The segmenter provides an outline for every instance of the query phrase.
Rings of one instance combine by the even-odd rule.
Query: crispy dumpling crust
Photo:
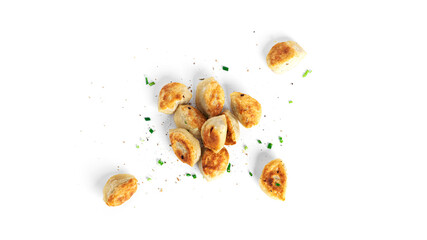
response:
[[[269,52],[266,59],[267,60],[267,64],[272,71],[276,73],[282,73],[287,71],[294,67],[305,57],[306,53],[299,44],[291,40],[286,42],[281,42],[274,45]]]
[[[240,134],[240,130],[239,123],[237,119],[229,110],[225,110],[223,113],[223,114],[226,118],[227,126],[227,134],[226,138],[225,145],[234,145],[236,144]]]
[[[275,159],[265,165],[261,176],[259,182],[261,188],[269,197],[283,201],[285,201],[285,195],[287,184],[287,177],[286,170],[284,164],[281,159]]]
[[[174,115],[174,120],[177,127],[186,129],[196,137],[196,138],[201,139],[201,134],[200,132],[202,127],[204,123],[207,119],[206,118],[197,108],[193,107],[190,105],[179,105]]]
[[[236,116],[240,123],[246,128],[250,128],[258,124],[261,118],[262,114],[262,110],[261,105],[258,101],[247,94],[245,94],[238,92],[234,92],[230,94],[231,100],[231,109],[232,113]]]
[[[159,94],[158,105],[158,110],[163,113],[170,114],[174,113],[178,105],[187,103],[191,100],[192,94],[187,88],[184,84],[175,82],[171,82],[173,83],[166,84],[161,90]]]
[[[216,116],[220,114],[223,108],[225,101],[225,94],[223,89],[217,81],[213,77],[202,80],[197,86],[196,93],[196,105],[199,110],[209,118]]]
[[[210,149],[216,153],[220,151],[223,147],[225,142],[227,132],[227,128],[226,117],[223,115],[222,115],[210,118],[206,121],[202,127],[201,132],[202,140],[205,147]]]
[[[105,203],[109,206],[117,206],[121,205],[125,202],[130,199],[137,189],[137,179],[133,176],[129,174],[118,174],[111,177],[110,178],[105,185],[103,190],[103,194]]]
[[[229,154],[226,148],[224,147],[217,153],[216,153],[209,149],[205,149],[205,151],[203,152],[201,161],[199,163],[199,167],[206,180],[209,181],[213,180],[213,179],[218,177],[224,173],[225,172],[229,162]]]
[[[199,161],[201,153],[201,149],[199,141],[190,133],[186,129],[180,128],[175,129],[169,129],[169,136],[171,143],[172,148],[175,154],[179,160],[191,166],[192,166]]]

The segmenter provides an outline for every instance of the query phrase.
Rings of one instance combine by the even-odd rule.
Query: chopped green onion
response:
[[[279,139],[280,143],[283,143],[283,140],[281,136],[279,136]]]
[[[273,144],[272,143],[268,143],[268,144],[267,148],[270,149],[271,149]]]
[[[258,139],[257,142],[260,144],[262,144],[261,140]]]
[[[187,173],[186,172],[186,176],[191,176],[191,174]]]
[[[280,186],[280,184],[279,183],[275,183],[276,186]]]
[[[225,71],[228,71],[230,69],[228,67],[224,66],[221,68]]]
[[[230,172],[231,164],[229,163],[227,168],[227,172]]]
[[[249,175],[252,176],[254,175],[249,171]]]
[[[147,86],[149,84],[148,79],[149,78],[145,77],[146,83]]]
[[[149,177],[147,177],[147,181],[150,181],[152,179]]]
[[[158,161],[158,164],[163,165],[164,163],[160,158]]]
[[[196,179],[197,178],[196,174],[194,174],[192,175],[193,179]]]
[[[304,74],[303,73],[303,77],[306,77],[310,72],[311,74],[312,70],[306,70]]]
[[[151,86],[155,85],[155,82],[151,82],[147,85]]]
[[[289,104],[293,103],[293,101],[291,100],[289,100]]]
[[[185,124],[187,124],[187,121],[185,121]]]
[[[149,117],[145,117],[145,119],[144,117],[145,121],[150,121],[152,119]]]
[[[154,130],[150,128],[149,131],[151,134],[155,131]]]
[[[244,150],[247,150],[248,148],[245,144],[244,146]]]
[[[139,145],[136,145],[136,148],[139,148]]]

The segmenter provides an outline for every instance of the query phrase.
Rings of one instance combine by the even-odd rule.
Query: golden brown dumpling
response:
[[[225,110],[223,113],[224,116],[225,114],[227,125],[227,134],[225,142],[225,145],[235,145],[237,142],[238,137],[239,139],[240,132],[239,123],[235,116],[229,110]]]
[[[202,80],[197,86],[196,95],[196,105],[199,110],[209,118],[220,114],[223,108],[225,101],[225,96],[223,88],[220,85],[213,77]]]
[[[133,175],[127,174],[118,174],[113,176],[108,180],[103,189],[103,196],[105,203],[109,206],[117,206],[121,205],[125,202],[130,199],[137,189],[137,179]]]
[[[199,167],[201,172],[204,176],[207,181],[210,181],[218,177],[223,174],[226,170],[229,162],[229,154],[226,148],[224,147],[217,153],[216,153],[209,149],[205,149],[205,151],[203,152],[201,161],[199,163]]]
[[[265,165],[261,176],[259,182],[261,188],[269,197],[283,201],[285,200],[285,195],[287,183],[287,177],[286,170],[284,164],[281,159],[275,159]]]
[[[227,128],[226,117],[223,115],[222,115],[210,118],[206,121],[202,127],[201,132],[201,136],[205,147],[211,149],[212,151],[216,153],[220,151],[223,147],[225,142],[227,132]]]
[[[250,128],[258,124],[261,118],[262,114],[261,104],[258,101],[247,94],[245,94],[238,92],[234,92],[230,94],[231,100],[231,109],[232,113],[236,116],[240,123],[246,128]]]
[[[172,148],[174,152],[178,159],[187,164],[192,166],[199,161],[201,153],[201,149],[199,141],[190,133],[186,129],[180,128],[175,129],[169,129],[169,136],[171,143]]]
[[[173,83],[166,84],[161,90],[159,94],[158,108],[159,112],[170,114],[174,113],[178,105],[187,103],[191,100],[192,94],[187,88],[184,84],[175,82],[171,82]]]
[[[174,120],[177,127],[186,129],[196,137],[196,138],[201,139],[201,134],[200,132],[202,127],[204,123],[207,119],[206,118],[199,110],[194,107],[190,105],[180,105],[175,112],[174,116]]]
[[[299,44],[293,41],[288,41],[286,42],[281,42],[274,45],[269,52],[266,59],[267,60],[267,64],[272,71],[276,73],[283,73],[293,68],[305,57],[306,53]]]

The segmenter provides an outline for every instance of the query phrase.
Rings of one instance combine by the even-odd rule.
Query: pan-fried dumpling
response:
[[[291,69],[297,65],[306,55],[306,53],[302,47],[297,43],[293,41],[289,41],[285,42],[280,42],[274,45],[269,52],[266,58],[267,64],[272,71],[276,73],[283,73]]]
[[[210,181],[218,177],[224,173],[225,172],[229,162],[229,154],[226,148],[224,146],[218,153],[214,153],[213,151],[209,149],[205,149],[205,151],[203,152],[201,161],[199,161],[199,168],[201,172],[207,181]]]
[[[225,115],[227,124],[227,134],[225,142],[225,145],[235,145],[240,134],[239,125],[239,123],[235,116],[228,110],[223,111],[223,115]]]
[[[223,88],[220,85],[213,77],[202,80],[197,86],[196,95],[196,104],[197,108],[209,118],[216,116],[220,114],[223,108],[225,100],[225,96]]]
[[[108,206],[117,206],[121,205],[125,202],[130,199],[137,189],[137,179],[133,175],[127,174],[118,174],[109,178],[103,189],[103,198],[105,202]]]
[[[199,141],[190,133],[186,129],[180,128],[175,129],[169,129],[169,136],[171,143],[172,148],[175,154],[182,162],[192,166],[199,161],[201,153],[201,149]]]
[[[259,182],[261,188],[269,197],[283,201],[285,200],[285,195],[287,183],[287,177],[286,170],[284,164],[281,159],[275,159],[265,165],[261,176]]]
[[[258,124],[261,118],[262,112],[261,105],[258,101],[247,94],[245,94],[238,92],[234,92],[230,94],[231,100],[231,109],[232,113],[236,116],[240,123],[246,128],[250,128]]]
[[[223,114],[219,116],[213,117],[207,120],[202,127],[201,132],[201,136],[205,147],[211,149],[212,151],[216,153],[220,151],[223,147],[225,142],[227,131],[227,127],[226,118]]]
[[[175,112],[174,116],[174,120],[177,127],[186,129],[196,137],[196,138],[201,139],[201,134],[200,132],[202,127],[204,123],[207,119],[206,118],[197,108],[193,107],[190,105],[180,105]]]
[[[163,113],[170,114],[174,113],[178,105],[187,103],[191,100],[192,94],[187,88],[184,84],[175,82],[171,82],[173,83],[166,84],[161,90],[159,94],[158,105],[158,110]]]

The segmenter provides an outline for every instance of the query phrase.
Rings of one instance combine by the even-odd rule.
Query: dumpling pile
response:
[[[223,110],[225,101],[225,94],[223,88],[213,77],[202,80],[198,85],[196,91],[196,107],[187,104],[191,101],[192,94],[184,84],[174,82],[164,85],[160,92],[158,106],[159,111],[168,114],[174,114],[173,118],[177,128],[169,130],[169,136],[172,148],[177,158],[183,163],[193,166],[200,160],[199,167],[201,172],[208,181],[212,180],[222,175],[226,170],[229,160],[229,155],[225,145],[235,145],[240,137],[239,121],[246,128],[250,128],[258,124],[260,121],[262,113],[261,105],[258,101],[247,94],[236,92],[230,94],[231,103],[230,110]]]

